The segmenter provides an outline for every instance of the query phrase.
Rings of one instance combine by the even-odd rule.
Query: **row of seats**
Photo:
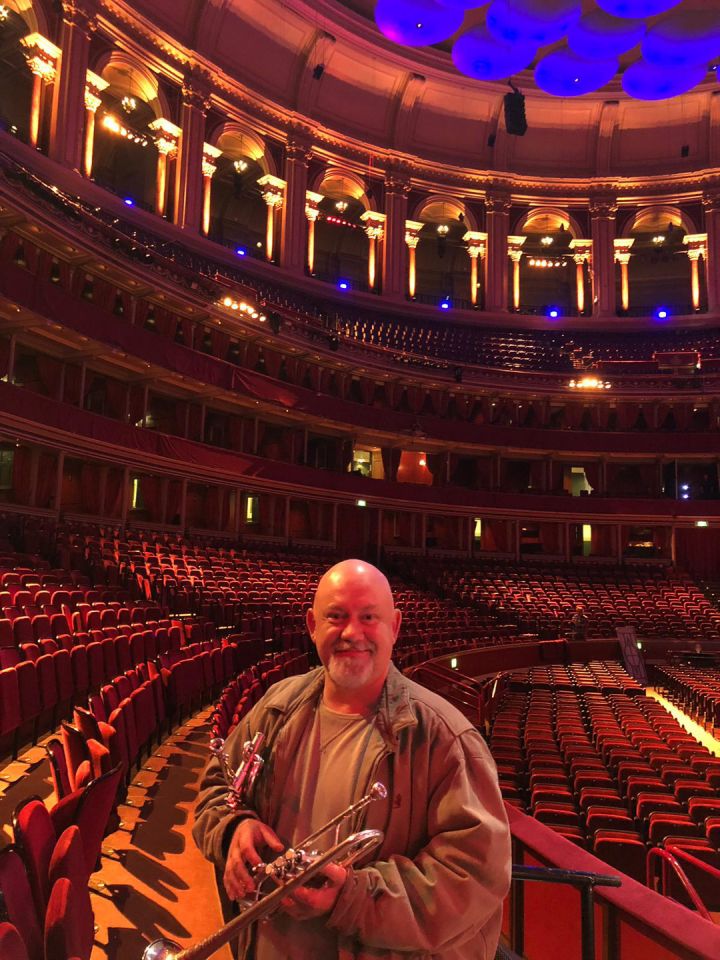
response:
[[[649,677],[659,690],[663,692],[667,698],[705,727],[714,737],[720,728],[720,670],[714,668],[651,665]]]

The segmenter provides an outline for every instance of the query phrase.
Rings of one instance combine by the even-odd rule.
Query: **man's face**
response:
[[[335,685],[340,689],[376,691],[383,683],[388,670],[393,647],[399,631],[401,615],[393,606],[392,597],[386,581],[374,567],[358,563],[345,562],[324,577],[317,592],[313,608],[308,611],[308,628],[321,660]]]

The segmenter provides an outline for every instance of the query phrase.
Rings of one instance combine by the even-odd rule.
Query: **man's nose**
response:
[[[344,627],[341,635],[346,638],[350,638],[362,635],[362,627],[358,618],[349,618]]]

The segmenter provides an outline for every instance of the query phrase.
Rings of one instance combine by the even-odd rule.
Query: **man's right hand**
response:
[[[265,846],[278,852],[284,851],[284,846],[272,829],[257,819],[248,818],[241,821],[235,830],[229,846],[223,880],[227,895],[232,900],[238,900],[256,888],[250,870],[264,859],[257,852]]]

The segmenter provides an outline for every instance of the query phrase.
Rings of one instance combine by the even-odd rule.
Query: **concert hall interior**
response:
[[[498,960],[709,960],[720,957],[720,485],[720,11],[711,0],[1,0],[0,25],[0,960],[136,960],[160,936],[189,948],[222,927],[214,870],[192,840],[193,811],[212,738],[226,738],[271,685],[319,664],[304,620],[321,573],[342,558],[362,557],[386,572],[403,619],[392,660],[408,677],[451,701],[485,737],[494,758],[512,832],[514,879],[505,905]]]

